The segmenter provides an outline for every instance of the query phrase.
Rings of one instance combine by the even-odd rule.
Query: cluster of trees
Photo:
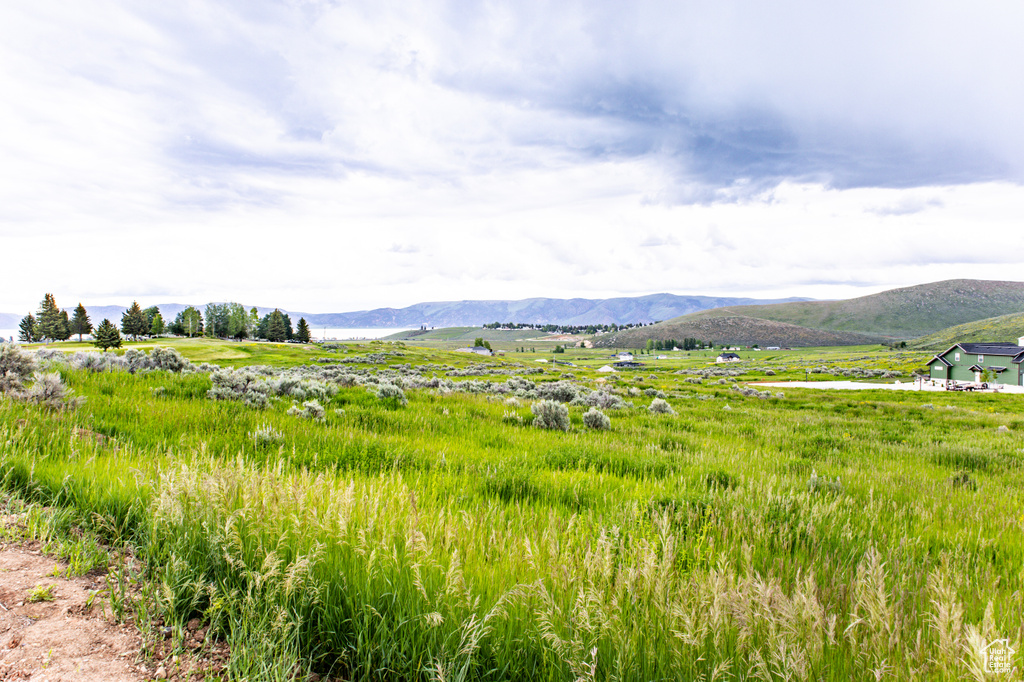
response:
[[[46,293],[35,316],[30,313],[19,323],[19,339],[25,342],[64,341],[77,333],[80,342],[84,334],[94,334],[94,344],[104,349],[121,345],[121,334],[136,340],[144,336],[159,336],[166,333],[188,337],[205,336],[221,338],[255,338],[273,341],[295,341],[309,344],[311,335],[308,323],[302,317],[294,328],[289,315],[277,309],[260,318],[255,307],[248,311],[239,303],[208,304],[204,313],[192,305],[177,314],[173,322],[167,324],[157,306],[142,309],[136,300],[122,315],[120,329],[106,318],[95,330],[84,307],[80,302],[70,317],[66,311],[58,308],[53,295]]]
[[[255,306],[248,311],[240,303],[225,303],[223,304],[207,304],[205,312],[205,324],[202,331],[206,336],[224,338],[257,338],[277,342],[293,340],[302,343],[309,343],[311,339],[310,328],[304,318],[300,318],[294,329],[289,314],[276,309],[261,318]]]
[[[92,326],[84,306],[80,302],[70,318],[67,311],[59,309],[52,294],[46,293],[35,316],[30,313],[19,322],[19,339],[25,342],[60,341],[67,340],[77,333],[80,341],[83,334],[92,333]]]
[[[679,348],[685,351],[695,350],[707,348],[712,348],[711,344],[692,337],[687,337],[680,342],[674,339],[660,340],[648,339],[646,345],[646,351],[659,350],[671,350]]]
[[[523,329],[534,330],[551,333],[580,334],[595,334],[599,332],[612,332],[655,324],[658,322],[647,323],[605,324],[575,325],[538,324],[532,323],[494,322],[483,325],[483,328],[494,329]]]

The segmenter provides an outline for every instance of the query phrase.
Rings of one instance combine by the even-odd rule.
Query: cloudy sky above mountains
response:
[[[824,2],[452,2],[209,1],[158,2],[42,0],[0,7],[0,237],[4,259],[0,311],[28,312],[48,290],[63,305],[231,300],[316,312],[408,305],[422,300],[635,295],[658,292],[719,295],[844,297],[953,277],[1024,280],[1024,100],[1023,6],[1018,3],[860,2],[841,9]]]

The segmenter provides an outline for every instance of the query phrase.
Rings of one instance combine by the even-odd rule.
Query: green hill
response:
[[[715,314],[720,311],[708,311],[684,316],[660,323],[626,330],[613,334],[594,337],[594,344],[599,347],[640,348],[650,339],[660,340],[694,338],[717,345],[751,345],[787,347],[832,346],[870,344],[885,340],[880,336],[817,329],[741,315]]]
[[[1016,343],[1020,337],[1024,336],[1024,313],[1014,313],[975,321],[950,327],[935,333],[912,340],[907,344],[910,348],[926,350],[943,350],[959,342],[990,342],[1003,341]]]
[[[720,315],[742,315],[811,328],[910,339],[937,332],[952,326],[1024,311],[1024,282],[973,280],[958,279],[895,289],[863,297],[837,301],[812,301],[750,306],[735,306],[708,311]]]

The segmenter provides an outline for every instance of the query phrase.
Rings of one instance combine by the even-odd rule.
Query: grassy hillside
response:
[[[1014,313],[954,326],[929,335],[912,340],[908,343],[909,347],[917,349],[941,350],[960,342],[982,342],[1003,341],[1016,343],[1020,337],[1024,335],[1024,313]]]
[[[1024,311],[1024,282],[961,280],[950,280],[891,290],[868,296],[838,301],[817,301],[786,303],[758,306],[735,306],[715,311],[725,315],[739,314],[812,328],[888,336],[909,339],[936,332],[951,326],[1002,315]]]
[[[545,367],[383,343],[317,349],[226,343],[180,343],[191,358],[266,353],[260,373],[138,371],[44,360],[84,402],[55,412],[14,394],[0,398],[0,487],[128,548],[150,582],[136,594],[113,588],[97,596],[111,611],[136,613],[145,629],[156,615],[176,647],[193,617],[231,649],[226,679],[268,680],[330,678],[349,680],[627,681],[704,679],[975,680],[985,641],[1024,638],[1024,534],[1019,516],[1024,477],[1021,461],[1024,395],[865,391],[854,396],[810,389],[758,390],[733,382],[914,368],[925,354],[847,349],[756,354],[738,367],[716,368],[703,356],[648,364],[642,372],[602,375],[585,368]],[[586,416],[591,404],[601,405],[610,421],[595,429]],[[538,415],[557,415],[558,429],[538,428]],[[128,567],[112,571],[106,583],[117,589]],[[266,402],[245,402],[251,394],[268,395]]]
[[[648,339],[660,340],[694,338],[720,345],[797,346],[838,346],[876,343],[883,339],[879,336],[816,329],[742,315],[726,313],[720,310],[692,314],[657,324],[622,331],[614,334],[595,337],[594,344],[600,347],[613,347],[636,348],[643,346]]]

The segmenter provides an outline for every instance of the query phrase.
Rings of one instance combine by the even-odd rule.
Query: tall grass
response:
[[[204,398],[211,381],[204,375],[63,372],[64,380],[87,400],[76,412],[55,413],[12,401],[0,401],[0,483],[31,501],[67,508],[110,540],[133,543],[151,570],[158,602],[169,623],[181,625],[199,615],[234,646],[230,674],[239,679],[286,679],[297,670],[316,670],[355,679],[492,680],[808,679],[960,679],[978,675],[983,645],[1002,636],[1020,642],[1023,618],[1020,399],[1012,396],[928,396],[879,394],[827,396],[788,391],[785,399],[760,400],[722,387],[693,386],[674,376],[647,381],[666,393],[675,414],[653,414],[643,407],[616,411],[610,431],[583,428],[584,408],[570,408],[569,432],[532,428],[530,408],[478,395],[408,390],[408,405],[381,401],[361,387],[343,388],[326,403],[322,421],[290,417],[286,400],[261,411]],[[974,486],[953,484],[964,473]]]

